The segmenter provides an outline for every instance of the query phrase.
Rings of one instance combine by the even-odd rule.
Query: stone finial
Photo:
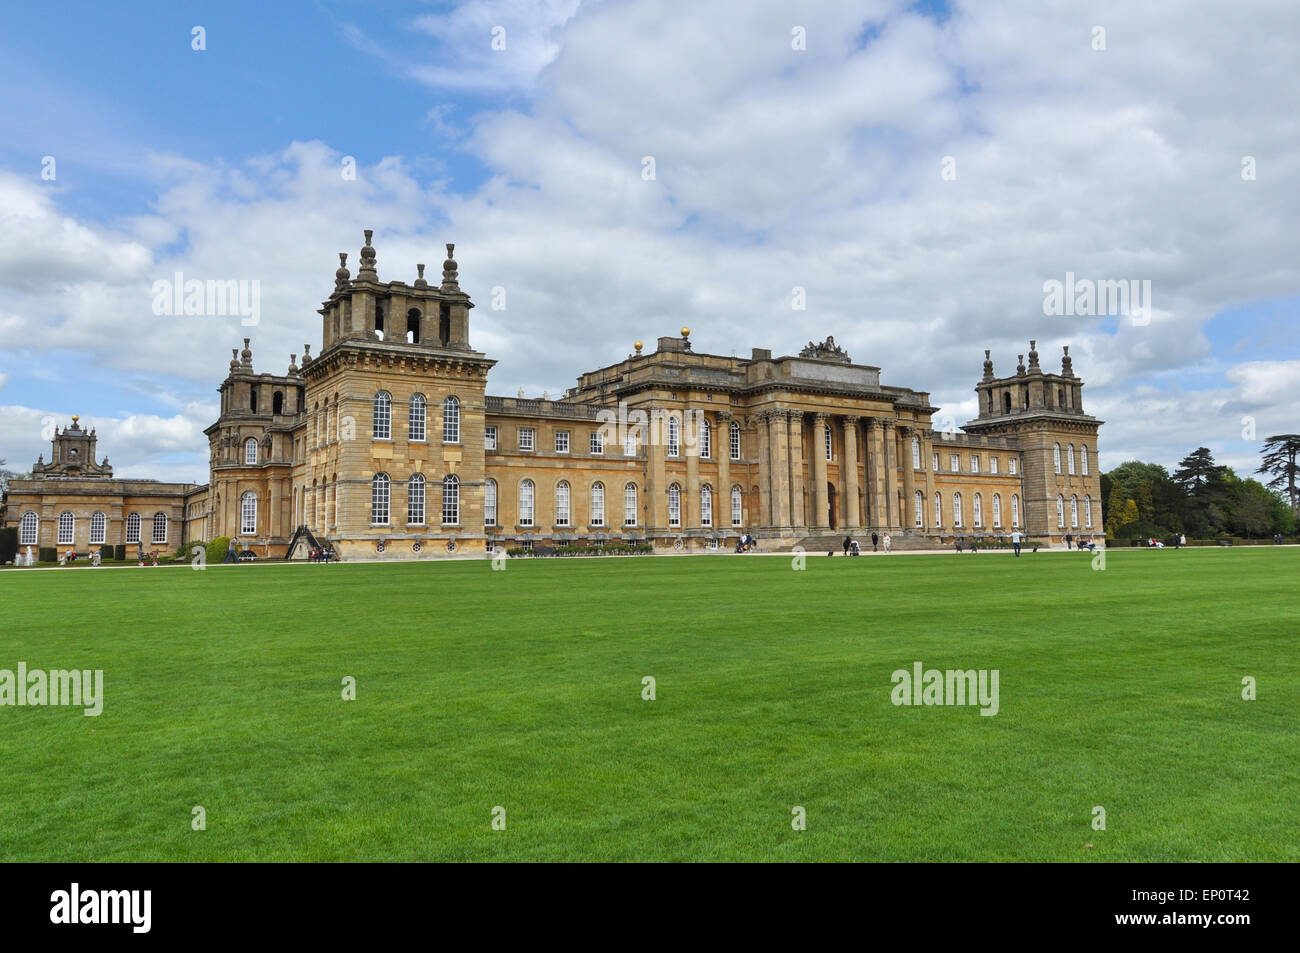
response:
[[[984,352],[983,373],[983,379],[986,381],[994,379],[994,370],[993,363],[991,359],[991,351],[987,348]]]
[[[1062,370],[1062,375],[1068,377],[1073,377],[1072,360],[1069,354],[1068,345],[1063,345]]]
[[[1036,349],[1036,341],[1031,340],[1030,344],[1029,359],[1029,365],[1030,369],[1039,369],[1039,355]]]
[[[417,263],[417,270],[418,276],[414,283],[414,287],[421,288],[428,288],[428,283],[424,276],[425,264],[421,263]]]
[[[305,367],[312,362],[312,358],[310,354],[310,345],[305,342],[303,350],[303,359],[302,366]]]
[[[525,397],[524,389],[520,386],[517,391],[517,398],[522,399]]]
[[[291,357],[287,373],[290,377],[298,373],[298,368],[296,362],[297,354],[291,354]]]
[[[454,258],[454,243],[446,243],[447,257],[443,264],[443,273],[442,290],[458,290],[458,266]]]
[[[244,347],[240,354],[242,364],[247,367],[252,367],[252,354],[250,346],[250,338],[243,338]]]
[[[232,358],[229,366],[232,373],[238,369],[239,363],[238,359],[239,355],[237,348],[232,348]]]
[[[376,252],[371,243],[373,234],[373,229],[364,229],[365,244],[360,251],[361,263],[357,278],[369,278],[373,279],[377,278],[376,267]]]
[[[1024,362],[1024,355],[1019,353],[1018,357],[1017,376],[1024,376],[1026,372],[1026,368]]]

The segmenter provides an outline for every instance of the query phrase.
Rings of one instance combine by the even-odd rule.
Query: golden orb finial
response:
[[[684,337],[689,337],[691,330],[689,327],[681,327],[681,335]]]
[[[71,418],[74,424],[76,424],[79,420],[79,415],[75,414],[73,414]]]
[[[639,351],[643,348],[643,342],[639,340],[634,342],[634,348]]]

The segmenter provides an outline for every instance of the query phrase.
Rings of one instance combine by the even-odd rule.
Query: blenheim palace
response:
[[[331,544],[345,558],[423,558],[492,552],[504,547],[637,541],[668,552],[731,549],[743,532],[759,538],[761,548],[830,549],[845,535],[890,534],[895,549],[931,547],[958,539],[1002,537],[1017,529],[1047,544],[1102,531],[1096,440],[1101,422],[1087,413],[1066,346],[1057,373],[1042,368],[1034,341],[1011,376],[997,376],[986,350],[976,419],[936,430],[928,392],[882,384],[880,368],[856,363],[830,337],[786,357],[758,347],[746,358],[697,353],[687,329],[578,378],[578,384],[556,399],[488,396],[487,379],[495,361],[470,346],[470,297],[460,288],[452,244],[437,287],[424,280],[380,282],[369,230],[353,278],[341,253],[333,290],[321,308],[322,346],[318,355],[292,355],[283,373],[256,372],[248,338],[232,355],[220,392],[220,416],[209,428],[210,481],[203,486],[114,478],[107,460],[96,463],[96,435],[77,420],[54,434],[50,461],[38,460],[29,479],[13,480],[4,499],[3,524],[19,527],[19,544],[84,552],[109,544],[166,552],[186,541],[231,536],[260,556],[302,555],[310,544]]]

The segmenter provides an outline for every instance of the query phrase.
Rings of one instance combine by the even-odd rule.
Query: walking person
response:
[[[1021,552],[1021,548],[1022,534],[1019,529],[1014,529],[1011,535],[1015,557],[1019,559]]]
[[[892,545],[892,539],[889,533],[886,533],[883,538],[884,551],[887,553],[891,551]]]
[[[845,536],[843,543],[843,547],[844,555],[848,556],[852,541],[850,536]]]
[[[872,532],[871,536],[872,540],[873,548],[873,552],[878,552],[879,537],[876,532]]]
[[[223,560],[223,564],[228,563],[233,563],[237,562],[237,543],[235,538],[231,537],[229,541],[226,555]]]

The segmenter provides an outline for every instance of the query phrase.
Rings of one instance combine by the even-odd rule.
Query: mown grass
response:
[[[499,573],[486,562],[241,566],[2,573],[0,667],[104,669],[106,703],[99,718],[66,708],[0,707],[0,860],[582,860],[1298,860],[1300,661],[1295,581],[1300,549],[1111,552],[1101,573],[1080,553],[809,558],[802,573],[780,556],[513,560]],[[975,707],[894,707],[890,674],[919,660],[927,667],[1000,670],[1000,714],[982,718]],[[1258,680],[1258,700],[1241,699],[1243,676]],[[356,678],[357,700],[341,700],[342,677]],[[206,808],[207,830],[191,830],[193,806]],[[642,700],[642,677],[656,678],[657,700]],[[792,807],[806,808],[807,830],[792,830]],[[506,831],[491,829],[493,807],[506,808]],[[1094,806],[1106,808],[1106,831],[1091,828]]]

